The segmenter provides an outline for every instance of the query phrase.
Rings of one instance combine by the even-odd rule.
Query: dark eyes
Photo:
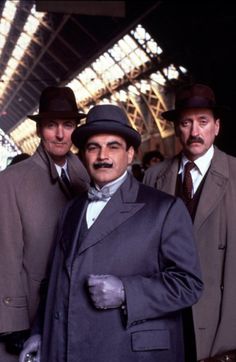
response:
[[[180,126],[185,127],[192,125],[194,123],[190,120],[181,120],[180,122]],[[204,118],[200,119],[197,123],[199,124],[197,125],[204,126],[208,124],[208,120]]]

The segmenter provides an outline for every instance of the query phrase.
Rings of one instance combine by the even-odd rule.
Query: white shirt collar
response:
[[[67,175],[68,175],[67,170],[67,164],[68,164],[67,160],[66,160],[64,165],[62,166],[60,166],[56,164],[55,165],[57,171],[59,176],[61,176],[61,172],[62,168],[64,169]]]
[[[205,175],[209,167],[214,154],[214,146],[212,145],[207,151],[204,155],[201,156],[197,159],[194,162],[198,169],[198,171],[202,174],[200,175]],[[185,164],[190,161],[189,160],[183,153],[180,165],[179,172],[177,173],[182,173],[184,169]]]
[[[102,187],[100,188],[96,183],[95,186],[97,190],[102,190],[104,188],[108,188],[113,190],[113,193],[115,192],[114,190],[117,190],[121,184],[122,184],[125,179],[127,175],[127,169],[120,177],[115,180],[108,183]]]

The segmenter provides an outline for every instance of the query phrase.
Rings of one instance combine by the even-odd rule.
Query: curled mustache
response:
[[[93,164],[93,166],[95,169],[104,168],[112,168],[113,165],[109,163],[105,162],[97,162]]]
[[[189,145],[193,143],[197,143],[195,142],[202,144],[204,144],[204,140],[200,137],[196,136],[197,137],[193,136],[189,138],[187,142],[188,146]]]

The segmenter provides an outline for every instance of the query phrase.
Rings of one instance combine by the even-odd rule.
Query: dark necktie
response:
[[[191,174],[190,172],[195,166],[194,162],[190,162],[190,161],[186,163],[184,170],[183,188],[183,194],[186,200],[190,200],[192,197],[193,184]]]
[[[71,185],[69,180],[64,169],[62,167],[61,172],[61,178],[67,189],[69,190],[71,189]]]

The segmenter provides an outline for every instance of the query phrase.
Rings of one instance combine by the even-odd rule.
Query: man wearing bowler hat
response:
[[[220,121],[227,109],[216,105],[215,96],[211,88],[202,84],[193,84],[180,89],[176,94],[175,109],[163,113],[164,118],[174,123],[176,134],[182,145],[182,152],[172,159],[167,160],[147,171],[145,176],[144,183],[174,195],[180,196],[184,201],[192,217],[199,254],[204,286],[203,296],[200,300],[192,309],[192,318],[190,309],[185,311],[185,323],[187,327],[186,340],[189,361],[236,361],[236,290],[234,278],[236,274],[236,224],[235,220],[236,206],[236,159],[226,154],[213,145],[214,141],[220,130]],[[196,346],[193,345],[195,332]],[[191,318],[194,322],[191,330]],[[194,349],[196,349],[197,357],[195,356]]]
[[[86,123],[75,130],[72,135],[73,143],[80,148],[87,168],[92,180],[92,187],[83,195],[72,201],[65,211],[61,222],[50,276],[43,327],[43,331],[30,337],[20,357],[21,362],[25,361],[26,353],[37,352],[37,361],[46,362],[84,362],[88,361],[101,362],[107,361],[112,362],[184,362],[183,350],[181,310],[195,303],[200,296],[202,288],[197,255],[193,237],[191,219],[181,200],[139,183],[127,170],[141,141],[139,133],[129,125],[128,118],[120,107],[108,104],[95,106],[88,112]]]
[[[23,340],[27,337],[34,318],[39,299],[39,291],[42,286],[47,267],[48,259],[55,233],[56,223],[63,207],[73,196],[87,189],[89,182],[89,177],[86,170],[76,155],[70,153],[72,132],[80,121],[85,115],[78,113],[74,92],[69,87],[47,87],[41,94],[38,114],[28,116],[36,122],[37,133],[41,140],[40,144],[35,153],[32,157],[8,168],[0,173],[0,261],[0,361],[5,362],[18,361],[16,354],[20,351]],[[64,169],[64,179],[61,173]]]

